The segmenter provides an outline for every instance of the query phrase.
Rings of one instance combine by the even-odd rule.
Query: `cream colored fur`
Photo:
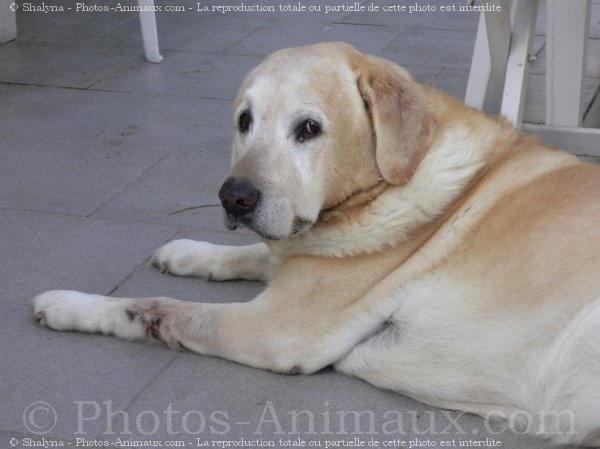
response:
[[[364,55],[345,44],[332,43],[277,52],[249,75],[236,99],[234,122],[244,110],[254,114],[250,130],[235,135],[230,176],[246,179],[261,190],[260,202],[247,223],[265,242],[239,249],[180,239],[157,250],[152,261],[164,271],[219,280],[239,278],[268,280],[267,289],[251,302],[223,304],[187,303],[168,298],[118,299],[67,291],[45,292],[33,299],[35,319],[53,329],[109,333],[125,338],[152,338],[177,349],[184,348],[279,372],[309,374],[331,364],[343,372],[434,405],[493,417],[530,416],[516,423],[555,444],[600,445],[600,168],[582,163],[573,156],[549,148],[511,128],[505,121],[486,117],[434,89],[416,84],[403,69],[381,59]],[[323,132],[306,142],[292,138],[298,120],[318,120]],[[304,227],[296,228],[299,216]]]

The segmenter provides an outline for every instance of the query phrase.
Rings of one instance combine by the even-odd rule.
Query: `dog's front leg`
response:
[[[252,366],[279,372],[294,373],[314,371],[332,362],[318,354],[310,354],[310,344],[317,332],[315,320],[310,326],[304,312],[280,306],[269,292],[265,292],[251,302],[222,304],[185,302],[169,298],[146,298],[142,299],[116,298],[73,291],[58,290],[41,293],[33,299],[34,316],[39,323],[53,329],[109,334],[128,339],[146,339],[163,342],[173,349],[187,349],[201,354],[214,355]]]
[[[152,256],[152,263],[162,271],[181,276],[198,276],[210,280],[221,281],[239,279],[266,281],[271,278],[272,268],[269,258],[269,250],[266,244],[262,243],[244,246],[235,246],[217,245],[206,242],[184,239],[171,241],[160,248]]]
[[[178,340],[179,322],[184,316],[196,317],[202,315],[202,304],[189,303],[169,298],[147,298],[141,299],[117,298],[66,290],[54,290],[42,293],[33,299],[33,310],[36,321],[54,330],[73,331],[108,334],[127,339],[141,339],[145,338],[163,341],[174,349],[182,349]]]

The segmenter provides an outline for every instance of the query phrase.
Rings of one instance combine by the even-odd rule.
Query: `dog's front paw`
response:
[[[167,272],[179,276],[197,276],[209,279],[213,279],[215,270],[218,266],[218,261],[215,256],[218,253],[217,246],[207,242],[196,241],[187,239],[181,239],[169,242],[157,250],[152,257],[152,263],[163,273]]]
[[[34,319],[40,324],[56,330],[84,330],[85,321],[91,319],[97,307],[102,301],[104,297],[96,295],[87,294],[75,291],[63,290],[46,291],[32,299]]]

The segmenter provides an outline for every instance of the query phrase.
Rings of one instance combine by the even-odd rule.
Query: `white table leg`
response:
[[[17,35],[16,18],[16,12],[12,10],[11,5],[13,4],[13,0],[0,0],[0,42],[7,42],[16,39]]]
[[[508,60],[504,91],[502,100],[501,113],[511,121],[515,127],[521,127],[523,118],[529,71],[529,57],[532,45],[538,6],[538,0],[517,0],[514,10],[513,32]]]
[[[547,15],[546,48],[547,57],[546,72],[546,124],[562,126],[581,126],[583,109],[583,94],[591,0],[547,0]]]
[[[144,49],[146,58],[149,62],[158,63],[162,62],[162,57],[159,52],[158,37],[156,23],[155,13],[152,9],[154,5],[154,0],[138,0],[138,6],[142,9],[139,13]]]

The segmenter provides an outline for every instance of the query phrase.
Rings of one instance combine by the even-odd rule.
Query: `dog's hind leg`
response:
[[[266,281],[271,278],[272,265],[269,259],[269,250],[266,244],[262,243],[244,246],[235,246],[217,245],[206,242],[183,239],[171,241],[160,248],[152,256],[152,263],[162,271],[181,276],[196,276],[216,281],[223,281],[235,279]]]
[[[545,422],[539,422],[552,437],[553,443],[558,445],[573,444],[600,448],[600,299],[583,308],[556,340],[551,348],[542,357],[535,380],[537,391],[533,398],[537,407],[545,413]]]

